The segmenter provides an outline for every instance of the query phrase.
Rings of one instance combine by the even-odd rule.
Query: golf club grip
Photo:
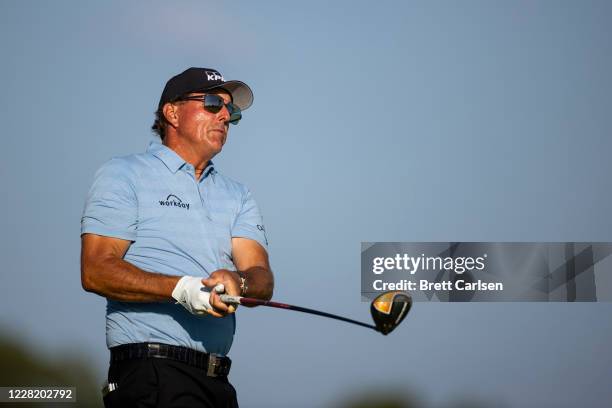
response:
[[[239,296],[234,296],[225,294],[221,294],[220,297],[221,301],[227,304],[241,304],[241,299],[243,299]]]
[[[224,303],[233,304],[238,304],[250,306],[265,305],[270,302],[264,300],[252,298],[248,298],[239,296],[234,296],[225,294],[221,294],[220,298]]]

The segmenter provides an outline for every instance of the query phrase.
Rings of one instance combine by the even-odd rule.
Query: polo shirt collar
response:
[[[210,174],[213,178],[213,182],[214,181],[214,177],[216,173],[216,171],[214,168],[214,163],[211,161],[209,161],[209,162],[203,173],[202,179],[203,178]]]
[[[147,152],[152,154],[161,160],[172,173],[175,173],[186,164],[186,161],[179,156],[176,152],[164,145],[154,141],[151,141],[147,149]],[[203,178],[209,174],[214,175],[216,173],[213,162],[210,160],[203,174]]]

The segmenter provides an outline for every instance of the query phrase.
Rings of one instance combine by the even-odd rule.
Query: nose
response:
[[[228,122],[230,118],[230,113],[228,108],[227,105],[224,105],[222,109],[217,113],[217,117],[219,120],[220,121],[224,122]]]

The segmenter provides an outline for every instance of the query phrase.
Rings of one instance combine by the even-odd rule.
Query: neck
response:
[[[196,179],[199,179],[210,161],[215,154],[212,152],[205,152],[199,151],[188,145],[180,142],[173,138],[168,140],[167,136],[162,143],[176,153],[184,160],[189,163],[194,167]]]

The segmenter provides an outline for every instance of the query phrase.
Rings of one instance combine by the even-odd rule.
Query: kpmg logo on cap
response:
[[[219,72],[213,71],[205,71],[205,72],[207,76],[207,80],[212,81],[216,81],[218,80],[225,81],[223,77]]]

